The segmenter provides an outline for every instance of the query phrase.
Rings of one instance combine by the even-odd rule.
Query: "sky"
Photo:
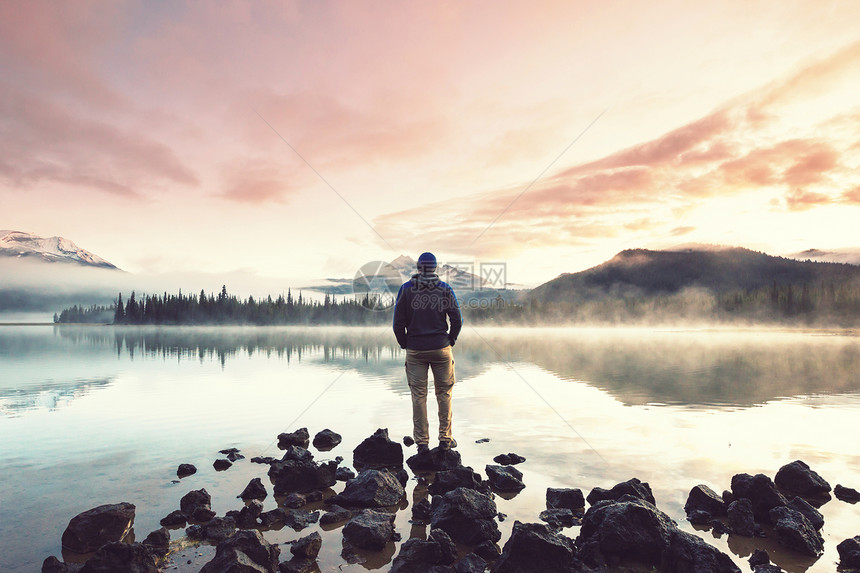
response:
[[[323,277],[351,277],[366,262],[433,251],[441,263],[506,263],[508,283],[529,286],[601,263],[625,248],[663,248],[692,243],[741,246],[773,254],[860,247],[855,228],[860,214],[860,3],[852,0],[779,1],[478,1],[62,2],[0,0],[0,228],[68,238],[131,273],[148,276],[175,273],[265,277],[291,285]]]

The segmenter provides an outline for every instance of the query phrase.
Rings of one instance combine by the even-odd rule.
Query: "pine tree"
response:
[[[122,324],[125,320],[125,316],[121,291],[118,295],[114,317],[114,324]]]

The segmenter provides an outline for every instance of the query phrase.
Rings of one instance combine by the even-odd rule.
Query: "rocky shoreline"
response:
[[[526,487],[523,472],[514,466],[527,460],[514,453],[499,454],[484,469],[486,478],[463,463],[457,450],[438,448],[404,459],[404,445],[391,440],[386,429],[379,429],[353,449],[352,469],[341,465],[342,457],[317,462],[309,447],[326,453],[342,442],[341,436],[326,428],[311,438],[306,428],[277,436],[282,458],[256,457],[249,461],[267,466],[268,487],[260,477],[253,478],[238,496],[237,508],[218,517],[206,489],[188,491],[179,501],[179,508],[163,518],[159,528],[139,543],[131,535],[136,506],[127,502],[102,505],[73,517],[61,538],[65,563],[52,555],[43,562],[42,573],[156,573],[170,567],[180,547],[196,542],[215,546],[215,555],[198,570],[202,573],[230,572],[307,573],[320,572],[318,557],[324,541],[318,531],[280,545],[267,542],[262,532],[288,527],[298,532],[318,522],[324,530],[342,529],[342,557],[348,562],[359,562],[361,554],[390,551],[401,538],[394,525],[396,513],[411,507],[411,524],[431,528],[427,536],[414,536],[401,543],[390,567],[392,573],[479,573],[639,571],[739,573],[733,559],[697,535],[681,530],[676,522],[658,508],[649,484],[634,477],[609,489],[595,487],[586,495],[579,489],[547,488],[545,508],[533,523],[514,522],[510,537],[499,547],[502,535],[498,523],[506,518],[495,503],[496,496],[512,495]],[[840,484],[833,487],[800,459],[783,465],[773,477],[737,473],[721,495],[702,483],[691,488],[684,509],[691,525],[710,529],[714,536],[728,534],[753,539],[771,537],[788,550],[815,560],[824,552],[823,515],[817,510],[833,496],[847,504],[860,502],[860,492]],[[860,570],[860,538],[860,534],[837,544],[841,571]],[[781,572],[764,550],[756,550],[748,560],[753,573]],[[216,471],[225,471],[244,457],[237,448],[229,448],[212,464]],[[197,467],[183,463],[176,469],[179,480],[197,473]],[[276,510],[262,511],[270,490],[278,503]],[[416,480],[411,505],[407,500],[406,485]],[[563,529],[580,526],[577,537],[564,536]],[[346,483],[338,494],[332,488],[339,480]]]

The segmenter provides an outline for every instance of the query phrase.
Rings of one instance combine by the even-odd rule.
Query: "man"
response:
[[[412,397],[413,415],[413,435],[420,454],[429,451],[429,427],[427,415],[428,368],[432,369],[439,416],[439,445],[443,448],[451,448],[457,445],[452,435],[452,422],[451,399],[455,376],[452,349],[461,330],[462,321],[457,299],[451,287],[436,275],[437,261],[432,253],[426,252],[420,255],[417,263],[418,273],[400,287],[396,300],[393,323],[394,333],[400,346],[406,350],[406,374]]]

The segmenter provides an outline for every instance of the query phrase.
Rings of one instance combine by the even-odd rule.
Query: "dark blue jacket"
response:
[[[462,320],[457,299],[450,285],[440,280],[437,274],[419,274],[413,276],[411,280],[401,286],[398,293],[394,312],[393,329],[398,342],[402,348],[417,350],[427,350],[444,348],[449,345],[454,345],[462,327]]]

